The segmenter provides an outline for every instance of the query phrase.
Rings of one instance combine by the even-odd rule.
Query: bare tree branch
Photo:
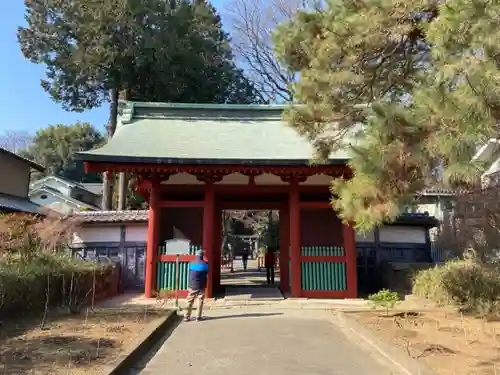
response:
[[[280,64],[274,50],[271,35],[275,28],[281,23],[291,20],[295,13],[308,7],[310,1],[302,0],[231,0],[226,7],[226,17],[230,19],[233,49],[248,75],[250,79],[264,98],[271,101],[290,102],[293,98],[293,93],[290,86],[296,79],[296,73],[286,68]]]
[[[31,145],[33,138],[27,131],[4,131],[0,136],[0,147],[8,150],[12,152],[17,153],[28,148]]]
[[[458,252],[472,252],[477,259],[486,262],[498,262],[499,247],[500,241],[500,193],[497,184],[493,183],[489,186],[484,188],[478,187],[457,195],[455,205],[453,223],[454,233],[453,238],[454,246],[449,246],[456,248]]]

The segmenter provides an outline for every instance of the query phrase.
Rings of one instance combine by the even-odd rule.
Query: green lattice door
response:
[[[307,297],[334,298],[341,298],[347,294],[347,279],[346,260],[344,248],[340,246],[305,246],[301,248],[301,282],[302,296]]]

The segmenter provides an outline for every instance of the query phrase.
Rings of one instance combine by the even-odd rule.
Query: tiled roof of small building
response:
[[[131,222],[148,222],[148,210],[125,210],[123,211],[84,211],[75,213],[74,216],[80,221],[84,223],[108,223]],[[437,225],[437,220],[434,216],[430,216],[428,213],[403,213],[391,224],[398,225],[416,225],[433,226]]]
[[[415,225],[429,227],[433,227],[437,225],[439,221],[433,216],[431,216],[427,213],[403,213],[396,218],[396,220],[391,224],[398,225]]]
[[[122,211],[85,211],[77,212],[73,215],[82,222],[92,223],[101,222],[148,222],[148,210],[124,210]]]

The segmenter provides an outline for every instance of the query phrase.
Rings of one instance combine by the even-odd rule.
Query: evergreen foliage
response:
[[[223,32],[220,19],[211,5],[204,1],[177,0],[173,1],[155,0],[25,0],[27,26],[18,28],[18,36],[23,54],[32,62],[47,65],[46,77],[41,84],[56,102],[60,102],[66,110],[81,111],[99,106],[110,99],[111,91],[129,90],[135,100],[152,101],[198,103],[246,103],[255,101],[253,88],[233,62],[227,34]]]
[[[91,174],[85,174],[83,168],[83,163],[79,162],[75,159],[76,153],[82,151],[87,151],[103,144],[105,141],[104,137],[90,123],[77,123],[73,125],[53,125],[43,129],[39,130],[33,138],[30,146],[25,150],[21,152],[22,155],[46,167],[45,175],[54,175],[63,177],[73,181],[84,182],[100,182],[101,178],[99,175]]]
[[[203,0],[25,0],[27,26],[18,28],[18,39],[24,56],[32,62],[46,65],[46,76],[40,84],[65,110],[82,111],[100,106],[107,101],[111,102],[108,135],[113,136],[117,124],[119,92],[127,93],[128,99],[144,101],[198,103],[230,103],[245,104],[259,101],[255,88],[235,65],[227,34],[223,31],[221,21],[213,6]],[[112,197],[111,176],[105,172],[103,182],[103,209],[110,209]]]
[[[353,158],[350,164],[354,172],[352,180],[336,180],[331,188],[336,197],[333,204],[344,220],[354,221],[359,229],[366,230],[385,221],[393,221],[403,206],[413,200],[418,191],[430,185],[443,184],[455,185],[473,182],[482,166],[470,162],[478,144],[498,135],[497,122],[500,116],[500,72],[498,68],[500,61],[500,1],[452,0],[444,2],[425,0],[391,1],[387,0],[345,1],[329,0],[320,11],[299,12],[291,22],[281,25],[275,33],[276,49],[283,62],[298,72],[300,79],[294,87],[294,99],[303,106],[295,106],[288,111],[287,118],[291,125],[311,140],[317,149],[318,159],[324,159],[348,137],[354,140],[350,148]],[[355,138],[352,133],[363,123]]]

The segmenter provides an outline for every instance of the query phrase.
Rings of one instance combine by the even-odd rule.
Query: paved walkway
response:
[[[240,257],[239,257],[233,261],[233,272],[226,268],[221,270],[221,285],[244,286],[254,286],[267,284],[266,273],[265,268],[258,269],[258,263],[257,259],[249,259],[246,272],[244,269],[242,261]],[[279,286],[280,280],[280,272],[279,269],[275,271],[275,284]]]
[[[142,371],[141,375],[161,375],[165,374],[186,375],[349,375],[363,374],[378,375],[399,374],[388,367],[378,356],[350,340],[333,322],[331,312],[321,311],[288,310],[284,311],[270,310],[248,306],[244,308],[232,308],[211,310],[207,311],[207,321],[181,323]]]

